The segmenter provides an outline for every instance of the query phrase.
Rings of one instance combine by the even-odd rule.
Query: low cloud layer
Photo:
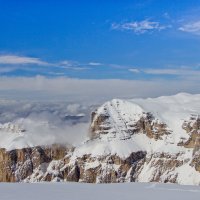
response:
[[[63,103],[59,102],[50,103],[48,102],[35,102],[0,100],[0,146],[8,149],[19,148],[30,146],[42,145],[49,144],[57,143],[74,145],[78,145],[88,137],[89,124],[91,111],[94,109],[92,106],[83,106],[79,104],[76,104],[64,102]],[[22,132],[19,130],[25,130]]]
[[[173,80],[169,81],[157,80],[142,81],[132,80],[90,80],[63,78],[47,78],[39,76],[38,77],[26,78],[25,77],[17,78],[5,77],[0,79],[0,126],[3,126],[8,123],[15,124],[26,131],[22,134],[14,133],[9,133],[4,129],[0,129],[0,135],[1,139],[0,143],[0,147],[6,147],[10,149],[15,148],[19,148],[23,146],[29,146],[45,144],[60,143],[71,144],[76,145],[83,141],[87,138],[88,134],[91,112],[102,103],[113,98],[154,97],[164,95],[169,95],[181,92],[200,93],[199,85],[199,81],[183,80]]]
[[[19,99],[37,100],[41,101],[42,100],[75,102],[88,103],[102,103],[107,100],[114,98],[124,98],[147,97],[154,97],[164,95],[168,95],[175,94],[179,92],[200,93],[199,84],[200,80],[195,79],[183,80],[185,79],[177,80],[158,80],[160,79],[152,80],[123,80],[111,79],[99,80],[77,79],[68,78],[64,77],[56,78],[47,78],[40,76],[28,78],[29,77],[17,77],[13,78],[9,77],[5,77],[0,79],[0,98]]]

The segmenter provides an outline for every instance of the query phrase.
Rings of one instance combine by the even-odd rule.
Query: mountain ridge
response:
[[[88,139],[78,146],[72,147],[57,147],[49,145],[48,150],[44,150],[48,147],[37,147],[42,149],[39,153],[33,154],[36,147],[23,148],[23,150],[10,150],[12,151],[1,150],[0,165],[1,174],[0,181],[23,181],[27,182],[50,181],[69,181],[99,183],[124,182],[167,182],[183,184],[200,185],[200,95],[193,95],[182,93],[172,96],[164,96],[156,98],[126,100],[114,99],[105,103],[91,113],[91,121]],[[19,178],[19,172],[27,175],[20,179],[16,179],[16,170]],[[6,166],[10,168],[9,174],[4,175]],[[35,167],[26,166],[27,160],[29,160],[30,165]],[[35,159],[41,162],[34,166]],[[42,151],[48,159],[44,161],[43,156]],[[13,178],[7,178],[10,174]],[[15,152],[14,157],[11,152]],[[4,162],[5,157],[8,162]]]

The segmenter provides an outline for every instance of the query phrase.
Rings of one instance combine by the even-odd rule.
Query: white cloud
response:
[[[102,63],[94,62],[90,62],[89,65],[94,66],[98,66],[102,65]]]
[[[135,68],[129,69],[130,72],[136,73],[140,73],[140,70]]]
[[[0,64],[8,64],[12,65],[19,64],[29,64],[44,65],[48,65],[50,64],[46,62],[41,60],[38,58],[27,57],[23,56],[9,55],[1,55],[0,58]]]
[[[185,76],[187,77],[192,76],[200,76],[200,71],[198,70],[183,68],[176,68],[172,69],[146,69],[142,71],[148,74],[161,75],[172,75]]]
[[[66,70],[72,70],[77,71],[90,70],[93,68],[91,67],[100,66],[105,66],[113,68],[119,68],[121,69],[128,66],[119,65],[115,64],[109,64],[98,62],[92,62],[84,63],[72,60],[65,60],[54,62],[48,62],[44,61],[39,58],[28,57],[26,56],[6,55],[0,55],[0,64],[1,68],[0,69],[0,73],[7,73],[15,71],[20,69],[23,70],[28,71],[32,71],[37,72],[38,68],[31,66],[31,68],[30,68],[26,66],[31,64],[34,65],[43,66],[47,66],[51,68],[45,69],[47,71],[43,71],[43,74],[50,75],[61,76],[65,76],[66,74]],[[58,69],[62,71],[52,71],[52,69]],[[38,71],[38,74],[40,74],[40,71]]]
[[[143,73],[153,75],[174,75],[178,77],[186,79],[191,79],[189,80],[200,77],[200,71],[198,65],[197,66],[197,67],[180,66],[179,68],[152,68],[142,69],[132,68],[127,70],[133,73]]]
[[[89,124],[89,115],[91,111],[90,107],[84,107],[80,105],[69,104],[68,102],[60,103],[62,102],[47,103],[49,102],[32,102],[10,101],[0,101],[0,108],[1,112],[0,125],[2,124],[11,123],[16,125],[22,129],[26,130],[25,132],[19,135],[18,133],[9,133],[2,129],[0,131],[0,135],[1,139],[0,143],[0,147],[13,148],[21,148],[25,146],[31,146],[49,144],[56,143],[73,144],[77,144],[83,141],[87,136]],[[80,112],[86,114],[81,118],[73,118],[73,116],[76,117]],[[66,118],[69,114],[70,117]],[[9,140],[7,139],[9,134]]]
[[[83,70],[87,70],[92,69],[86,66],[97,65],[101,64],[99,63],[94,63],[88,64],[85,66],[82,64],[76,61],[66,60],[58,62],[47,62],[43,61],[39,58],[28,57],[24,56],[8,55],[1,55],[0,58],[0,66],[2,65],[1,70],[0,68],[0,73],[7,73],[12,72],[19,69],[29,71],[35,71],[38,69],[29,68],[26,66],[32,64],[40,66],[47,66],[52,67],[48,69],[49,71],[50,72],[46,71],[46,74],[54,75],[56,76],[60,75],[61,76],[66,74],[63,72],[52,72],[51,69],[54,68],[64,70],[66,69],[71,70],[79,71]]]
[[[72,66],[72,61],[65,60],[58,63],[61,65]]]
[[[143,34],[143,33],[155,31],[155,30],[160,31],[170,27],[170,26],[161,25],[159,22],[153,21],[149,21],[147,18],[146,20],[140,21],[134,21],[122,23],[113,23],[111,26],[111,28],[115,30],[119,30],[124,31],[122,30],[128,31],[132,31],[137,34]]]
[[[92,68],[86,67],[79,66],[81,67],[77,66],[58,66],[59,68],[64,69],[72,70],[77,71],[89,70]]]
[[[194,21],[196,22],[192,22],[182,25],[184,26],[179,27],[179,30],[185,32],[196,34],[198,34],[199,36],[200,32],[200,21]]]
[[[16,70],[18,68],[12,67],[1,67],[0,69],[0,73],[6,73],[11,72]]]
[[[189,80],[187,78],[179,80],[145,80],[147,81],[139,80],[117,80],[115,79],[94,80],[74,79],[61,77],[57,78],[47,78],[39,76],[37,77],[28,78],[22,77],[16,78],[2,77],[0,80],[0,98],[18,99],[39,100],[48,100],[52,101],[59,100],[71,102],[76,103],[102,103],[107,100],[114,98],[122,98],[145,97],[154,97],[156,96],[174,94],[180,92],[200,93],[200,87],[199,89],[200,80],[199,76],[193,77],[192,75]]]
[[[55,76],[65,76],[67,74],[63,72],[48,72],[48,75]]]

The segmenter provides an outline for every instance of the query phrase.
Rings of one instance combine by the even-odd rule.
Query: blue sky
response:
[[[128,0],[121,1],[113,0],[91,1],[87,0],[83,1],[74,0],[65,1],[41,0],[35,1],[31,0],[27,1],[23,0],[0,0],[0,22],[1,26],[0,39],[0,76],[13,77],[34,77],[39,75],[46,77],[63,77],[87,79],[117,79],[140,80],[153,80],[158,79],[169,80],[198,79],[200,73],[200,1],[194,0],[175,0],[171,1],[149,0],[144,1]]]

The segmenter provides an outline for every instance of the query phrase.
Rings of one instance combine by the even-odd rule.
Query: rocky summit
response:
[[[82,144],[75,146],[56,144],[46,144],[39,146],[24,146],[19,149],[0,148],[0,182],[28,182],[51,181],[68,181],[94,183],[142,182],[156,182],[200,185],[200,95],[194,95],[181,93],[173,96],[166,96],[155,98],[125,100],[115,99],[104,104],[92,112],[90,125],[87,138]],[[23,137],[26,133],[26,130],[21,129],[15,125],[9,124],[1,125],[0,129],[8,129],[5,133],[9,136],[10,131],[15,132]]]

